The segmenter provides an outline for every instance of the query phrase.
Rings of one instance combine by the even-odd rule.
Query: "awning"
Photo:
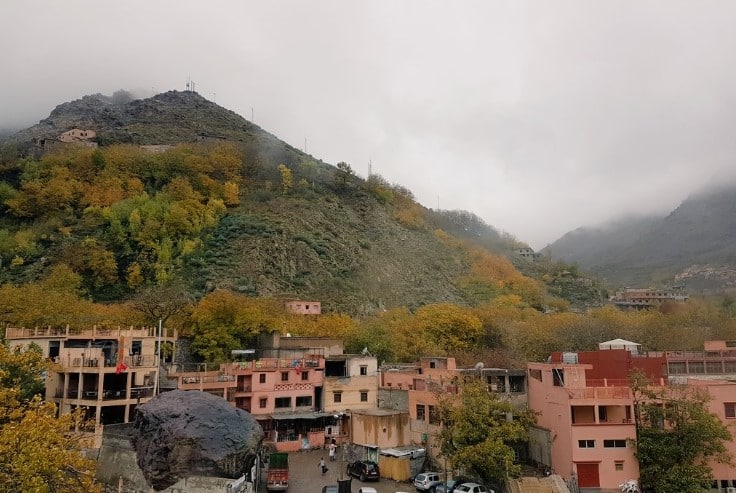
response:
[[[272,414],[271,418],[275,420],[291,420],[304,419],[308,420],[315,419],[328,416],[333,416],[333,413],[313,412],[294,412],[292,413],[284,413]]]

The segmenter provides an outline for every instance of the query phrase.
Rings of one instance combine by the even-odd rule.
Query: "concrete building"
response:
[[[435,436],[440,426],[436,412],[439,395],[455,394],[459,391],[458,383],[465,378],[482,378],[488,385],[489,392],[497,393],[520,409],[526,408],[526,371],[522,369],[516,370],[492,368],[484,368],[481,364],[471,368],[457,368],[455,359],[451,357],[423,357],[418,363],[410,365],[383,365],[380,374],[380,387],[384,402],[389,399],[397,403],[404,402],[401,393],[406,392],[408,396],[407,408],[409,415],[409,436],[412,444],[422,444],[435,459],[438,455]],[[397,398],[390,397],[394,393],[400,394]]]
[[[308,315],[321,315],[321,303],[314,301],[291,301],[286,303],[286,307],[288,312],[297,314]]]
[[[325,412],[347,412],[377,408],[378,398],[378,370],[376,357],[368,355],[333,355],[326,358],[325,365],[325,389],[324,408]]]
[[[633,399],[627,378],[632,371],[644,372],[654,387],[674,384],[697,388],[711,396],[707,404],[709,411],[731,428],[736,419],[736,341],[706,341],[703,351],[670,351],[644,352],[635,343],[613,344],[601,343],[602,350],[576,353],[553,353],[548,364],[529,364],[529,408],[539,412],[537,427],[531,433],[530,453],[533,460],[553,467],[556,472],[570,479],[575,476],[580,487],[594,487],[617,492],[617,485],[628,479],[639,479],[638,463],[634,458],[635,428],[632,422]],[[712,492],[725,493],[736,487],[732,466],[712,461],[713,481]],[[732,440],[725,444],[729,454],[736,458],[736,442]]]
[[[580,488],[597,488],[604,490],[618,491],[618,485],[627,480],[638,478],[638,464],[631,441],[636,439],[636,430],[633,418],[633,396],[629,387],[618,382],[597,382],[592,387],[587,380],[586,372],[592,370],[592,365],[557,363],[528,363],[528,398],[529,408],[538,412],[537,424],[531,435],[530,454],[533,459],[549,467],[567,480],[577,481]]]
[[[665,289],[643,288],[626,288],[616,292],[615,296],[611,298],[611,302],[616,306],[623,309],[644,309],[654,307],[658,307],[665,303],[683,303],[687,301],[689,297],[687,293],[681,286]]]
[[[157,328],[105,328],[95,327],[85,330],[66,328],[36,328],[32,329],[8,327],[6,331],[6,340],[11,347],[24,346],[34,343],[42,349],[44,355],[55,363],[46,380],[46,400],[55,403],[63,414],[77,408],[84,408],[86,418],[95,423],[95,440],[92,448],[98,448],[103,426],[109,424],[127,423],[133,420],[136,407],[152,398],[158,390],[159,361],[157,356],[159,343],[175,343],[178,334],[163,328],[159,334]]]
[[[266,432],[266,439],[273,442],[279,451],[294,451],[321,447],[333,439],[340,444],[349,442],[351,411],[377,408],[377,358],[366,355],[344,355],[342,340],[322,337],[284,337],[277,333],[264,333],[259,336],[258,348],[236,352],[243,361],[229,363],[201,365],[188,371],[178,368],[173,375],[178,380],[178,388],[185,390],[202,390],[223,397],[234,405],[253,414]]]
[[[93,130],[85,130],[75,128],[63,133],[58,136],[58,140],[65,143],[77,142],[81,142],[88,141],[96,137],[96,132]]]

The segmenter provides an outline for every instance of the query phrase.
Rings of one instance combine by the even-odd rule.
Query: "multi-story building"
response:
[[[550,467],[558,474],[569,480],[575,475],[579,487],[608,489],[615,488],[626,480],[638,478],[638,466],[631,443],[637,437],[633,416],[633,395],[626,381],[609,380],[592,382],[587,381],[586,372],[592,370],[592,365],[559,363],[528,363],[528,408],[538,412],[537,424],[531,432],[530,449],[531,458],[539,463]]]
[[[689,297],[686,291],[681,286],[678,286],[667,289],[643,288],[627,288],[616,292],[615,296],[611,298],[611,302],[619,308],[628,309],[643,309],[653,307],[658,307],[665,303],[683,303],[687,301]]]
[[[639,477],[638,463],[635,459],[635,428],[632,422],[633,400],[628,380],[632,371],[644,373],[655,388],[675,384],[698,388],[709,395],[708,410],[729,427],[736,421],[736,341],[706,341],[704,351],[672,351],[642,352],[637,344],[626,341],[610,341],[601,344],[601,350],[575,353],[553,353],[548,364],[529,363],[529,407],[539,413],[537,427],[533,429],[530,450],[532,459],[554,468],[556,472],[568,478],[576,476],[579,487],[609,488],[613,491],[622,481]],[[736,487],[732,466],[712,461],[709,465],[713,472],[712,492],[726,492]],[[732,440],[725,444],[729,454],[736,458],[736,443]]]
[[[326,440],[335,439],[339,444],[349,441],[349,419],[351,410],[376,408],[377,398],[377,358],[366,355],[344,355],[342,341],[337,339],[317,337],[283,337],[276,333],[265,333],[260,335],[257,349],[236,351],[235,356],[245,360],[229,363],[201,365],[191,371],[177,370],[173,375],[178,381],[178,388],[186,390],[201,390],[221,396],[236,406],[249,412],[260,422],[269,440],[273,442],[278,450],[291,451],[323,446]]]
[[[86,418],[94,422],[97,437],[101,436],[102,425],[124,423],[133,421],[136,407],[152,398],[158,390],[159,356],[158,348],[160,343],[176,341],[176,332],[170,334],[165,328],[160,331],[155,328],[95,328],[84,330],[66,328],[36,328],[32,329],[8,327],[6,331],[6,340],[12,347],[34,343],[42,349],[44,356],[55,362],[46,379],[46,400],[56,403],[62,414],[78,408],[85,409]]]
[[[458,393],[458,383],[465,378],[482,378],[488,385],[489,392],[494,392],[511,402],[518,408],[526,408],[526,371],[521,369],[517,370],[493,368],[485,368],[480,364],[470,368],[457,368],[455,359],[451,357],[424,357],[415,365],[385,365],[381,368],[380,385],[385,400],[391,392],[408,392],[409,436],[412,443],[426,445],[429,450],[436,448],[435,437],[440,425],[436,410],[441,395]]]

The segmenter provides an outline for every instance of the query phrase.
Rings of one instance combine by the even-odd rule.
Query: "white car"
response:
[[[360,489],[359,487],[358,493],[377,493],[377,491],[375,488],[371,487],[361,487]]]
[[[488,490],[485,486],[475,483],[463,483],[453,491],[461,493],[495,493],[494,490]]]

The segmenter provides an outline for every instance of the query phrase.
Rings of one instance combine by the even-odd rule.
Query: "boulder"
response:
[[[236,478],[249,471],[254,462],[263,437],[263,431],[255,419],[246,411],[236,408],[220,397],[205,392],[177,390],[163,393],[138,408],[136,416],[132,441],[136,452],[137,463],[150,486],[158,491],[168,488],[184,477],[197,476],[208,476]]]

